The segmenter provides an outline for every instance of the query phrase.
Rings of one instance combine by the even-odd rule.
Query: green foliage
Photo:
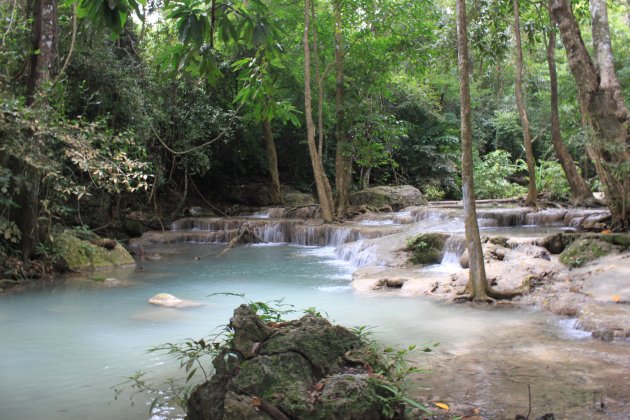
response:
[[[125,26],[128,17],[131,12],[135,12],[140,18],[144,18],[140,8],[146,4],[145,0],[65,0],[66,5],[75,3],[78,5],[77,10],[78,17],[89,19],[98,25],[105,25],[115,36],[119,35]]]
[[[523,194],[526,190],[521,186],[510,181],[509,178],[517,172],[519,168],[515,164],[510,161],[510,154],[506,151],[502,150],[498,150],[487,154],[485,157],[475,160],[474,173],[475,191],[477,199],[500,198],[508,198]]]
[[[438,201],[443,200],[446,194],[444,190],[437,186],[429,184],[423,187],[422,191],[425,198],[429,201]]]
[[[538,192],[543,192],[548,193],[550,198],[554,200],[568,200],[571,193],[570,187],[563,169],[561,165],[558,161],[546,160],[539,160],[536,169],[536,187]],[[525,161],[519,158],[517,165],[521,171],[527,172],[527,165]]]

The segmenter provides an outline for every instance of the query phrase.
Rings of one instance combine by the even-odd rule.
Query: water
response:
[[[282,245],[238,247],[219,257],[214,256],[223,246],[181,244],[165,248],[147,249],[147,255],[157,251],[163,258],[143,263],[143,272],[119,272],[114,275],[129,284],[122,288],[104,288],[101,282],[74,277],[59,285],[28,293],[0,297],[0,416],[1,420],[26,419],[68,420],[79,419],[144,419],[150,417],[144,395],[137,397],[135,406],[130,405],[127,393],[116,401],[111,388],[139,369],[151,372],[149,378],[160,380],[177,375],[177,364],[167,356],[146,353],[148,348],[164,343],[207,336],[218,326],[226,323],[235,307],[244,301],[237,297],[208,295],[221,292],[245,293],[248,300],[267,301],[282,298],[297,309],[315,307],[336,322],[349,326],[375,326],[376,337],[390,344],[408,345],[441,342],[435,357],[421,359],[440,371],[429,379],[436,390],[457,384],[433,383],[459,365],[455,361],[474,357],[470,349],[494,347],[490,355],[483,351],[483,360],[490,362],[504,350],[519,337],[552,347],[546,353],[564,354],[567,342],[591,355],[590,342],[570,335],[571,326],[560,323],[560,319],[535,312],[503,308],[485,309],[440,304],[420,297],[407,298],[395,293],[356,293],[349,286],[351,266],[336,259],[333,248],[313,248]],[[148,298],[162,292],[203,303],[201,307],[182,309],[156,307],[147,303]],[[177,418],[182,414],[173,406],[153,413],[153,419]],[[544,363],[531,366],[537,375],[545,375]],[[493,395],[481,395],[480,399],[491,402]]]

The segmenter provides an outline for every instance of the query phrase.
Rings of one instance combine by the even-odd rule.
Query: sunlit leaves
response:
[[[87,18],[98,24],[102,24],[112,31],[115,36],[119,35],[125,25],[130,13],[135,12],[140,19],[144,17],[139,7],[146,4],[146,0],[66,0],[65,4],[77,3],[77,15],[82,18]]]

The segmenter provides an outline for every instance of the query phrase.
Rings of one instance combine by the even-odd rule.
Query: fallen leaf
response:
[[[251,402],[254,407],[258,408],[262,405],[262,401],[257,397],[255,396],[251,398]]]
[[[601,234],[608,235],[612,234],[612,231],[608,229],[604,229],[606,230],[601,231]]]
[[[621,300],[621,296],[616,294],[612,296],[612,301],[615,303],[619,303]]]
[[[449,410],[450,409],[448,405],[444,403],[438,402],[439,403],[434,403],[437,407],[442,408],[440,409]]]

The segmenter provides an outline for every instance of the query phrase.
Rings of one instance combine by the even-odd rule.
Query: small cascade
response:
[[[459,235],[452,235],[445,242],[441,263],[427,267],[425,270],[430,272],[445,273],[453,273],[458,271],[462,268],[460,264],[460,258],[466,249],[466,245],[465,236]]]
[[[269,211],[266,211],[262,212],[256,212],[249,216],[247,216],[256,219],[266,219],[270,218],[270,213]]]
[[[384,262],[379,258],[378,253],[374,251],[375,245],[366,243],[365,241],[360,240],[358,241],[346,244],[337,248],[336,251],[338,258],[349,263],[354,267],[377,266],[384,265]]]
[[[477,212],[478,219],[488,219],[497,221],[495,227],[508,227],[521,226],[525,224],[526,216],[528,213],[532,212],[532,209],[526,208],[494,208],[492,209],[479,209]],[[491,222],[485,222],[484,226],[492,226]]]
[[[271,217],[255,217],[249,216],[238,218],[186,218],[175,221],[171,226],[171,230],[163,232],[155,231],[145,233],[142,240],[153,243],[177,243],[182,242],[205,243],[227,243],[238,235],[240,229],[245,226],[251,229],[264,241],[268,243],[287,243],[306,246],[320,246],[337,247],[349,242],[386,236],[398,232],[401,228],[394,226],[386,226],[338,225],[314,224],[308,220],[296,219],[275,219]]]
[[[568,212],[568,209],[546,209],[536,212],[528,213],[526,216],[526,224],[529,225],[542,226],[546,227],[559,226],[559,227],[566,226],[564,220]]]

